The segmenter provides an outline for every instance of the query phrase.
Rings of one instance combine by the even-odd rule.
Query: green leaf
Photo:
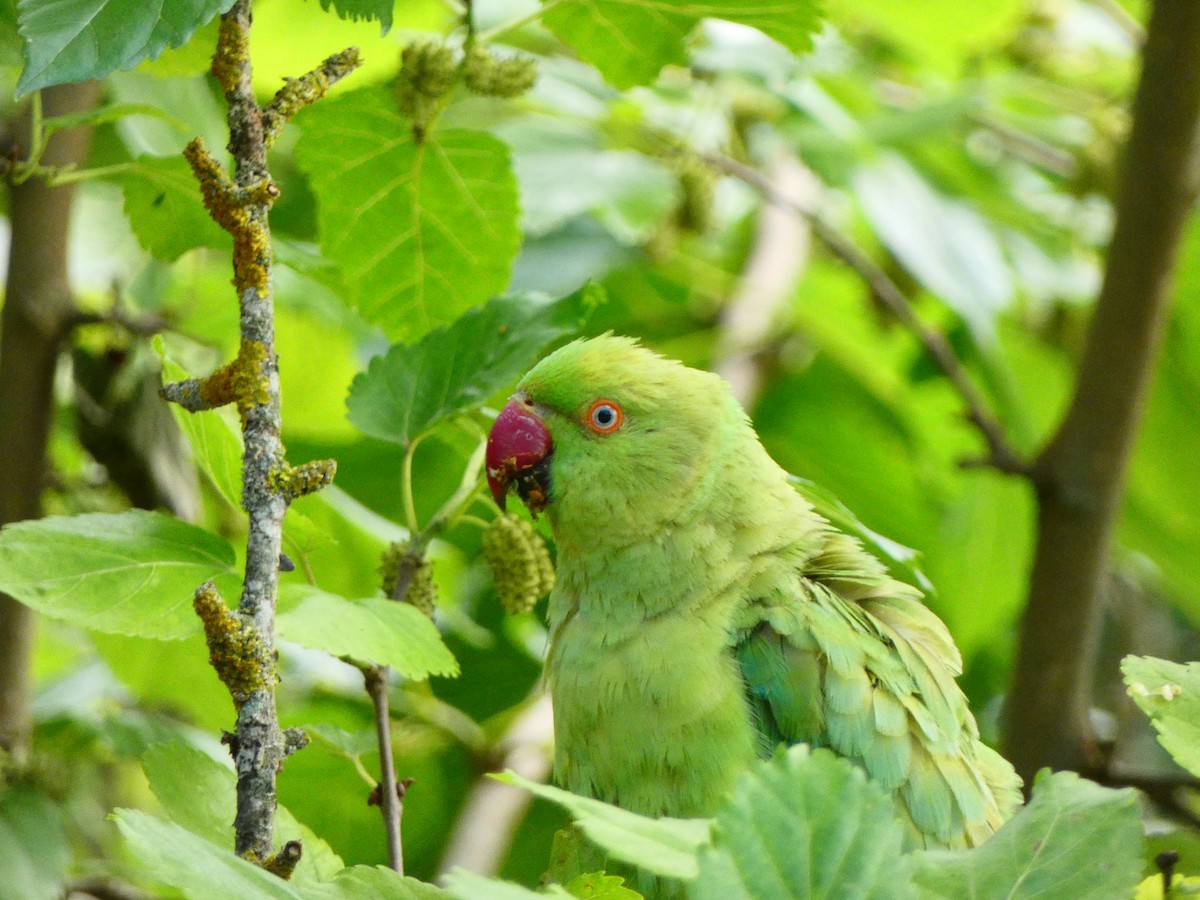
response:
[[[688,886],[688,898],[751,898],[767,900],[790,898],[828,898],[842,900],[907,896],[908,865],[901,855],[903,828],[895,816],[893,800],[857,767],[826,750],[797,745],[741,775],[731,798],[718,810],[713,829],[713,844],[700,850],[698,878]]]
[[[395,344],[386,354],[372,359],[366,371],[358,375],[351,385],[347,406],[349,420],[364,433],[406,446],[442,420],[480,404],[529,368],[548,344],[577,330],[584,314],[580,301],[591,288],[587,288],[555,303],[541,303],[528,298],[504,297],[494,299],[482,308],[469,311],[450,326],[434,330],[413,345]]]
[[[145,59],[153,59],[166,49],[181,46],[200,27],[232,5],[232,0],[162,0],[156,3],[146,3],[141,0],[21,0],[18,9],[20,31],[26,42],[26,65],[17,84],[17,96],[51,85],[102,77],[117,69],[129,69]]]
[[[535,891],[519,885],[494,879],[459,868],[446,875],[446,881],[450,895],[461,900],[534,900],[547,897],[558,898],[564,900],[573,896],[558,885],[550,885],[543,891]]]
[[[138,810],[117,809],[112,816],[134,856],[159,881],[178,889],[190,900],[300,900],[304,897],[299,888],[260,867],[240,858],[229,849],[221,848],[177,824],[158,819]]]
[[[227,542],[205,530],[161,513],[132,510],[119,514],[92,514],[69,517],[53,517],[11,524],[0,530],[0,589],[41,613],[100,631],[163,639],[181,638],[201,627],[191,607],[195,588],[208,579],[233,574],[234,552]]]
[[[1073,900],[1105,900],[1133,895],[1142,873],[1142,834],[1136,793],[1132,789],[1114,790],[1103,788],[1070,772],[1053,773],[1045,769],[1035,780],[1032,799],[986,843],[975,849],[956,851],[923,851],[916,853],[914,879],[922,897],[952,900],[977,900],[1069,897]]]
[[[406,679],[421,680],[433,675],[456,676],[459,666],[430,619],[410,604],[375,598],[351,601],[306,585],[289,585],[283,590],[290,602],[299,598],[299,605],[279,615],[276,629],[280,636],[309,648],[323,650],[337,656],[391,667]]]
[[[52,800],[30,787],[14,785],[0,792],[0,873],[4,874],[0,887],[0,897],[28,900],[55,900],[63,896],[63,882],[71,855],[59,812]]]
[[[1135,702],[1150,718],[1159,735],[1159,740],[1179,765],[1200,776],[1200,662],[1181,664],[1150,657],[1126,656],[1121,665],[1128,692]]]
[[[124,197],[124,208],[132,229],[143,247],[158,259],[169,262],[177,259],[184,253],[196,247],[210,247],[230,253],[232,245],[230,236],[212,220],[202,203],[197,183],[186,161],[181,157],[141,157],[135,169],[120,176]]]
[[[391,28],[393,23],[393,9],[395,0],[320,0],[321,8],[326,11],[333,9],[341,19],[362,20],[377,19],[381,24],[382,33],[386,34]]]
[[[684,65],[687,61],[685,39],[702,18],[718,18],[755,27],[797,53],[808,50],[819,21],[816,5],[810,0],[760,0],[749,5],[738,0],[709,0],[700,3],[689,0],[544,0],[543,23],[588,62],[595,66],[611,84],[622,89],[652,82],[666,64]]]
[[[589,839],[615,858],[665,876],[683,879],[693,879],[697,873],[697,852],[709,841],[710,819],[652,818],[635,814],[601,801],[576,795],[564,790],[528,780],[510,771],[492,777],[502,782],[519,786],[568,810]]]
[[[506,287],[519,244],[517,188],[506,145],[486,133],[460,130],[436,131],[418,145],[388,90],[372,89],[348,93],[305,110],[296,120],[304,126],[295,154],[321,199],[319,217],[323,255],[341,264],[351,299],[364,316],[396,338],[417,337],[436,325],[447,322]]]
[[[924,287],[956,311],[979,341],[990,344],[995,338],[994,318],[1012,302],[1014,291],[1010,269],[1000,250],[996,236],[984,218],[968,203],[942,196],[900,155],[885,152],[875,163],[862,169],[855,179],[855,189],[867,217],[881,241]]]
[[[167,814],[173,821],[218,846],[233,845],[233,823],[236,810],[236,774],[231,766],[220,763],[196,748],[176,743],[156,745],[143,756],[142,764],[151,788]],[[278,847],[288,840],[299,839],[303,844],[303,854],[293,877],[298,880],[330,880],[344,868],[344,863],[326,842],[297,820],[281,805],[276,811],[275,842]]]
[[[332,882],[308,883],[286,881],[189,831],[176,823],[163,821],[137,810],[119,809],[112,816],[134,855],[156,879],[178,889],[190,900],[439,900],[450,895],[435,887],[380,867],[357,866],[342,870]]]

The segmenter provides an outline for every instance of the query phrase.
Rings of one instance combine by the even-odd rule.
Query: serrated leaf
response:
[[[908,864],[901,854],[903,831],[895,815],[893,800],[856,766],[826,750],[798,745],[740,775],[731,798],[718,809],[713,829],[713,844],[700,850],[698,878],[688,885],[688,898],[719,900],[738,897],[772,900],[790,898],[849,900],[856,898],[898,898],[911,896],[908,886]]]
[[[289,585],[284,588],[289,600],[299,600],[298,606],[278,615],[277,632],[281,637],[312,649],[323,650],[337,656],[390,667],[406,678],[419,681],[432,675],[453,676],[458,674],[458,664],[429,618],[410,604],[375,598],[352,601],[307,585]]]
[[[162,513],[132,510],[117,514],[93,514],[12,523],[0,530],[0,590],[43,614],[100,631],[162,639],[182,638],[201,626],[191,607],[195,588],[208,579],[233,575],[234,551],[227,542],[205,530]]]
[[[365,371],[354,378],[347,401],[348,419],[364,433],[406,446],[441,420],[480,404],[531,366],[548,343],[577,330],[583,314],[582,291],[554,303],[542,303],[528,298],[498,297],[481,308],[467,312],[450,326],[434,330],[413,345],[395,344],[385,355],[373,358]]]
[[[17,86],[18,97],[45,86],[102,77],[117,69],[129,69],[143,60],[156,58],[164,49],[181,46],[200,27],[232,6],[232,0],[162,0],[156,3],[146,3],[141,0],[22,0],[18,5],[19,28],[26,42],[26,64]]]
[[[392,28],[394,0],[319,0],[322,10],[329,11],[331,7],[340,18],[356,21],[374,19],[380,20],[382,33],[386,34]]]
[[[143,247],[158,259],[169,262],[176,260],[184,253],[197,247],[209,247],[228,252],[232,249],[231,237],[212,220],[202,203],[197,183],[186,161],[181,157],[143,157],[139,158],[136,168],[120,176],[124,197],[124,208],[132,229]]]
[[[60,812],[49,798],[30,787],[13,785],[0,792],[0,873],[4,874],[0,887],[0,897],[27,900],[56,900],[64,895],[63,883],[71,855]]]
[[[167,814],[174,822],[218,846],[233,845],[233,823],[236,810],[236,774],[230,766],[222,764],[196,748],[176,743],[154,745],[142,758],[142,765],[152,790]],[[295,819],[287,809],[281,806],[276,809],[275,842],[278,847],[288,840],[299,839],[303,844],[303,854],[293,877],[298,880],[330,880],[344,868],[344,863],[327,843]]]
[[[749,4],[734,0],[577,0],[544,0],[543,23],[588,62],[595,66],[611,84],[622,89],[652,82],[665,65],[687,63],[685,38],[702,18],[718,18],[755,27],[797,53],[807,50],[820,19],[813,0],[762,0]]]
[[[1045,769],[1034,782],[1032,799],[987,842],[975,849],[956,851],[922,851],[915,854],[914,882],[923,897],[951,900],[988,900],[999,897],[1015,900],[1069,897],[1073,900],[1105,900],[1133,895],[1142,874],[1142,833],[1136,793],[1132,789],[1114,790],[1103,788],[1070,772],[1053,773]]]
[[[306,886],[303,892],[304,897],[313,900],[444,900],[452,895],[441,889],[410,877],[406,877],[384,867],[359,865],[343,870],[332,883]]]
[[[555,787],[531,781],[509,771],[492,777],[502,782],[519,786],[568,810],[589,839],[615,858],[665,876],[684,879],[694,878],[697,873],[697,852],[709,841],[710,819],[652,818],[636,814],[598,800],[579,796]]]
[[[1200,662],[1181,664],[1151,657],[1126,656],[1122,662],[1121,667],[1130,697],[1150,718],[1159,735],[1159,740],[1179,765],[1200,776]]]
[[[487,133],[461,130],[434,131],[419,145],[413,138],[411,124],[399,112],[388,90],[372,89],[348,93],[305,110],[297,120],[304,129],[295,151],[298,164],[308,173],[320,200],[319,219],[323,254],[341,265],[351,299],[364,316],[395,338],[412,338],[452,319],[506,287],[520,241],[516,182],[506,145]]]

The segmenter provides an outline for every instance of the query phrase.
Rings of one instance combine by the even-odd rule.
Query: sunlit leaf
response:
[[[51,85],[102,77],[117,69],[129,69],[145,59],[154,59],[167,48],[178,47],[216,14],[226,12],[233,0],[164,0],[151,4],[135,0],[22,0],[18,5],[20,31],[26,42],[26,64],[17,86],[18,96]]]
[[[373,89],[353,92],[306,109],[297,120],[304,128],[295,154],[322,199],[319,216],[323,254],[341,265],[352,300],[365,317],[397,338],[419,336],[438,324],[446,323],[505,287],[519,246],[517,189],[506,146],[487,133],[461,130],[434,131],[420,144],[413,139],[411,123],[400,114],[389,92]]]
[[[54,517],[10,524],[0,531],[0,589],[41,613],[101,631],[163,639],[179,638],[199,629],[200,624],[191,606],[195,588],[210,578],[233,575],[234,552],[227,542],[212,533],[162,513],[132,510],[118,514],[90,514],[71,517]]]
[[[277,631],[280,636],[306,647],[368,663],[390,666],[405,678],[419,680],[434,675],[449,676],[458,674],[458,665],[429,618],[410,604],[381,599],[350,600],[303,585],[289,585],[285,589],[292,599],[300,598],[298,605],[277,617]]]

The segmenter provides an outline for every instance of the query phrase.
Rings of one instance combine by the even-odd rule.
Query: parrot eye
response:
[[[619,405],[613,401],[605,399],[599,399],[592,404],[588,411],[586,423],[594,433],[602,435],[611,434],[620,428],[623,422],[623,414]]]

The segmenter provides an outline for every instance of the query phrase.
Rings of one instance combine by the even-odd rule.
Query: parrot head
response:
[[[495,500],[503,509],[508,493],[513,489],[534,514],[545,511],[560,542],[571,534],[590,541],[604,541],[606,535],[642,536],[662,526],[683,508],[710,467],[712,454],[729,422],[744,421],[744,415],[719,377],[658,356],[627,337],[605,336],[572,342],[551,354],[525,376],[491,428],[486,453],[487,479]]]

